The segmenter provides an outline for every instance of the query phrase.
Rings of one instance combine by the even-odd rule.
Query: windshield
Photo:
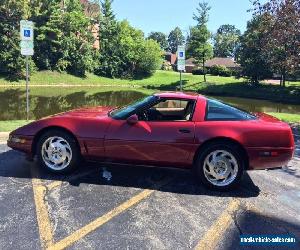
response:
[[[136,110],[142,109],[142,108],[150,105],[155,103],[159,98],[160,97],[154,96],[149,96],[145,98],[136,102],[120,108],[117,108],[109,112],[109,116],[115,119],[119,120],[128,118],[130,115],[134,114]]]

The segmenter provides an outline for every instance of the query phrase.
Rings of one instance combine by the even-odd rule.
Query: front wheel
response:
[[[69,172],[77,167],[79,163],[80,155],[80,151],[74,138],[69,134],[59,130],[49,130],[41,136],[37,145],[37,156],[39,164],[43,166],[52,172],[59,173],[65,173]]]
[[[207,146],[199,155],[195,164],[194,169],[197,176],[204,185],[212,189],[221,191],[225,191],[237,186],[241,179],[244,169],[244,164],[241,152],[236,145],[232,144],[215,143]]]

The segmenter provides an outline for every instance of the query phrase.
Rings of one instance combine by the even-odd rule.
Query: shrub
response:
[[[161,50],[159,45],[156,41],[150,40],[144,40],[143,38],[141,45],[140,51],[138,54],[138,59],[134,70],[132,71],[133,73],[132,77],[141,76],[148,76],[152,75],[155,71],[159,69],[162,62],[162,55]],[[138,48],[137,51],[139,50]]]
[[[193,75],[204,75],[203,69],[201,68],[196,68],[198,69],[193,69],[192,72]]]
[[[161,68],[162,58],[162,53],[159,44],[153,40],[146,40],[142,31],[134,28],[126,21],[116,22],[116,32],[111,40],[107,39],[109,42],[105,48],[102,44],[102,49],[100,52],[100,56],[99,65],[95,72],[97,74],[104,76],[115,78],[115,77],[128,78],[133,78],[152,75],[157,69]]]
[[[161,69],[167,71],[173,71],[173,69],[172,64],[168,61],[164,61],[162,65]]]
[[[210,66],[209,73],[213,75],[220,76],[229,77],[233,75],[233,71],[224,66],[220,65],[213,65],[211,68]]]

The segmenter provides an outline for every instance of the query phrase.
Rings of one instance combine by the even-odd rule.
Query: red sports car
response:
[[[64,173],[77,167],[81,160],[119,163],[126,164],[173,167],[191,169],[206,186],[220,190],[229,189],[238,184],[245,170],[273,168],[283,166],[292,158],[294,150],[294,141],[291,129],[288,125],[271,116],[261,113],[252,114],[215,100],[195,93],[167,92],[152,95],[122,108],[103,107],[83,108],[59,114],[39,120],[13,131],[9,136],[8,144],[11,148],[22,151],[32,157],[36,156],[40,165],[56,173]]]

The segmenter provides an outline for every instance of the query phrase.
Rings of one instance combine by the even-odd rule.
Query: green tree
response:
[[[240,30],[238,30],[234,25],[224,24],[226,25],[221,25],[218,29],[216,33],[213,37],[214,43],[214,56],[217,57],[231,57],[236,58],[236,53],[239,45],[239,41],[241,34]]]
[[[146,40],[143,44],[138,63],[138,65],[136,73],[137,76],[148,76],[152,75],[155,71],[156,70],[160,68],[162,64],[162,52],[160,46],[155,42],[150,40]]]
[[[83,76],[88,72],[90,72],[94,69],[94,65],[93,56],[94,50],[92,46],[94,39],[90,29],[91,25],[91,21],[85,14],[82,6],[79,0],[69,0],[64,2],[66,3],[65,11],[62,18],[63,22],[61,27],[63,32],[63,36],[61,42],[63,55],[62,56],[57,63],[57,69],[62,70],[66,70],[71,73],[76,75]]]
[[[109,77],[116,77],[131,78],[133,77],[149,75],[161,65],[161,50],[159,44],[152,40],[146,40],[142,31],[139,30],[132,27],[127,21],[117,22],[111,6],[112,0],[104,0],[101,5],[100,28],[100,54],[99,65],[96,71],[97,74]]]
[[[25,71],[25,65],[24,56],[21,56],[20,50],[19,39],[20,35],[19,31],[20,27],[20,20],[28,17],[27,1],[23,0],[0,0],[0,74],[5,76],[10,79],[18,79],[24,77]]]
[[[271,69],[270,71],[270,66],[267,61],[264,55],[262,47],[264,31],[262,20],[262,16],[255,16],[252,20],[248,22],[246,31],[241,38],[241,44],[238,52],[238,56],[239,60],[238,60],[242,67],[242,75],[249,78],[252,83],[258,84],[260,80],[272,76]]]
[[[134,28],[126,21],[121,21],[123,22],[118,23],[118,27],[119,33],[117,38],[117,42],[116,51],[118,55],[118,60],[120,63],[117,69],[118,74],[116,75],[119,77],[124,77],[128,78],[146,76],[151,75],[154,71],[154,70],[158,69],[162,62],[161,57],[161,51],[160,47],[158,43],[152,40],[145,40],[144,35],[142,31]]]
[[[95,71],[96,74],[109,77],[116,77],[120,75],[120,69],[122,62],[119,54],[118,53],[118,48],[119,28],[112,9],[112,0],[101,0],[100,16],[99,21],[100,19],[99,31],[100,49],[99,64]]]
[[[168,43],[167,38],[165,34],[161,32],[151,32],[148,37],[148,39],[151,39],[155,41],[160,45],[161,49],[165,51],[167,48],[168,47]]]
[[[188,47],[187,52],[188,56],[193,57],[196,61],[197,64],[202,64],[202,67],[204,75],[204,81],[206,81],[206,77],[205,62],[208,59],[212,57],[213,52],[212,47],[209,41],[211,34],[208,29],[207,26],[209,15],[208,15],[210,8],[207,2],[199,2],[199,8],[197,8],[198,13],[194,14],[194,18],[197,22],[196,26],[191,28],[189,37],[188,42]]]
[[[177,51],[178,46],[183,45],[185,41],[185,39],[180,28],[178,27],[175,28],[175,29],[171,31],[168,37],[168,50],[172,53],[176,53]]]
[[[32,11],[31,15],[31,19],[35,24],[35,42],[34,40],[35,48],[35,53],[33,57],[35,63],[39,70],[52,70],[57,69],[57,64],[60,59],[63,56],[62,45],[63,29],[62,31],[63,17],[63,11],[61,8],[61,0],[47,0],[43,1],[31,1],[31,8]]]
[[[285,86],[286,79],[287,75],[296,72],[300,67],[300,0],[269,0],[262,5],[259,0],[254,2],[256,9],[255,14],[262,17],[262,23],[264,24],[265,30],[262,41],[263,54],[268,61],[274,71],[281,74],[281,85]]]
[[[36,52],[34,56],[34,60],[38,68],[41,70],[47,69],[52,70],[67,71],[75,75],[83,76],[88,72],[93,70],[94,63],[93,50],[92,46],[94,39],[90,30],[91,25],[91,21],[85,14],[82,6],[79,0],[64,0],[62,5],[62,0],[47,0],[43,1],[31,1],[31,7],[32,11],[31,15],[31,19],[35,22],[36,30],[35,48]]]

